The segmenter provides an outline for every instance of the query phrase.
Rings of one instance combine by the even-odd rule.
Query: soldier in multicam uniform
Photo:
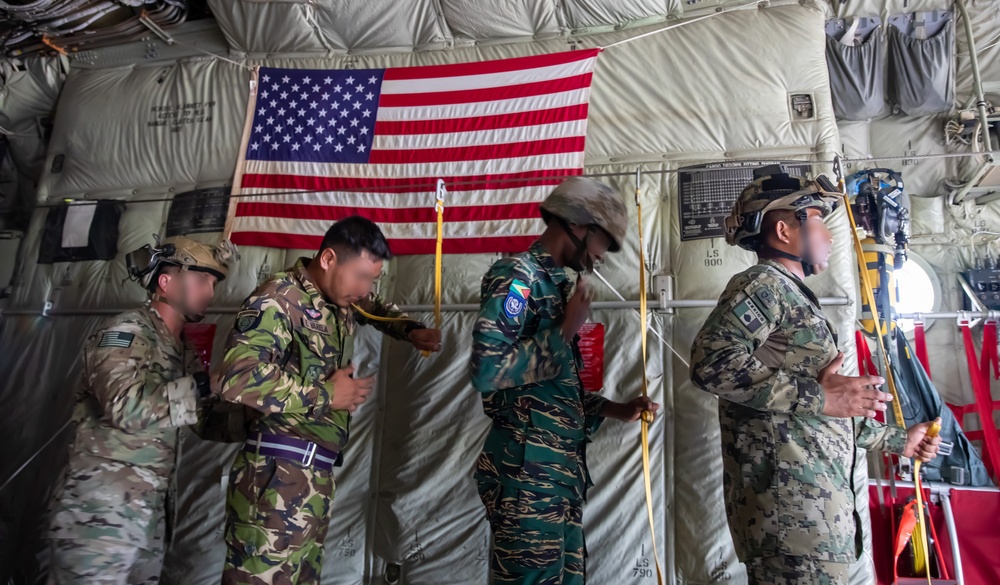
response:
[[[223,584],[319,584],[324,541],[328,528],[335,484],[333,472],[348,441],[350,413],[365,401],[374,383],[374,376],[355,380],[351,363],[353,334],[359,324],[370,324],[395,339],[407,340],[420,350],[440,351],[440,331],[426,327],[372,293],[373,285],[391,251],[380,229],[369,220],[355,216],[336,222],[328,231],[315,259],[300,259],[293,267],[263,284],[245,301],[226,348],[223,399],[243,404],[258,415],[248,430],[248,440],[236,457],[230,474],[225,535],[227,552]]]
[[[580,272],[589,272],[607,251],[619,251],[626,231],[627,213],[619,195],[607,186],[587,178],[572,178],[559,185],[540,206],[547,228],[527,252],[495,262],[482,281],[481,310],[474,327],[470,369],[473,386],[482,393],[484,412],[494,421],[474,473],[494,538],[491,568],[494,583],[545,585],[576,585],[584,583],[586,554],[582,526],[582,507],[590,481],[585,459],[585,445],[606,416],[636,422],[645,410],[657,411],[658,405],[643,397],[621,404],[583,390],[579,372],[582,362],[576,334],[588,315],[591,295],[584,280],[578,277],[575,292],[564,267]]]
[[[234,251],[227,241],[215,249],[185,237],[168,238],[160,248],[145,247],[129,255],[129,273],[152,294],[150,304],[115,316],[87,340],[84,350],[82,382],[74,412],[75,436],[70,446],[69,465],[56,491],[52,506],[50,583],[158,583],[165,549],[166,524],[165,507],[175,461],[179,428],[205,420],[207,411],[218,400],[210,395],[213,385],[196,352],[183,337],[184,324],[201,318],[213,297],[215,284],[227,276],[227,264]]]
[[[814,294],[803,282],[804,277],[826,269],[833,239],[823,220],[841,199],[825,176],[814,182],[786,174],[778,166],[759,168],[752,183],[742,192],[726,222],[728,243],[756,252],[760,263],[733,277],[693,344],[691,379],[699,387],[718,396],[724,468],[724,491],[730,529],[739,559],[747,565],[750,585],[815,584],[847,584],[849,564],[858,560],[863,544],[859,512],[855,509],[853,477],[856,448],[890,451],[927,461],[935,457],[940,439],[925,436],[930,423],[920,423],[907,430],[884,425],[872,419],[892,397],[879,390],[884,380],[874,376],[849,377],[837,374],[843,362],[833,324],[825,317]]]

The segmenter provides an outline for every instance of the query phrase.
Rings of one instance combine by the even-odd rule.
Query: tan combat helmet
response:
[[[586,177],[572,177],[559,184],[549,195],[541,205],[542,217],[548,222],[551,217],[556,217],[570,224],[581,226],[598,226],[608,234],[612,242],[609,251],[616,252],[620,250],[626,234],[627,216],[626,208],[618,193],[609,186]]]
[[[827,178],[821,175],[814,182],[799,176],[789,175],[778,165],[771,165],[755,170],[754,179],[739,195],[730,214],[725,220],[727,244],[757,252],[763,244],[759,237],[764,216],[769,211],[788,210],[796,212],[796,216],[802,221],[808,208],[819,208],[825,218],[833,211],[842,198]]]
[[[224,240],[214,247],[184,236],[178,236],[165,239],[156,249],[149,244],[125,256],[130,278],[139,282],[147,290],[155,287],[154,281],[163,265],[179,266],[183,270],[200,271],[212,274],[220,281],[226,278],[230,261],[237,253],[236,247],[229,240]]]

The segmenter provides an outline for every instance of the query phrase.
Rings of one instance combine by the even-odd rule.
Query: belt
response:
[[[341,457],[339,453],[324,448],[313,442],[296,438],[272,434],[257,433],[256,437],[248,439],[245,443],[243,450],[249,452],[296,461],[305,466],[330,471],[341,464]]]

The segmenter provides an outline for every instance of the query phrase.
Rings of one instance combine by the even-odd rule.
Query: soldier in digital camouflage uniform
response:
[[[185,237],[167,239],[158,250],[148,246],[130,254],[130,274],[153,295],[149,304],[113,317],[85,342],[82,381],[74,413],[75,435],[71,444],[68,467],[56,491],[52,506],[50,583],[158,583],[165,548],[165,534],[169,529],[165,509],[181,427],[205,421],[213,404],[212,383],[195,350],[183,337],[184,323],[201,318],[213,297],[215,284],[227,275],[227,263],[234,250],[227,242],[215,249]]]
[[[474,327],[470,369],[473,386],[482,394],[484,411],[493,421],[474,474],[494,538],[491,568],[494,583],[529,585],[577,585],[584,584],[586,552],[582,527],[582,507],[590,481],[585,459],[585,445],[606,416],[635,422],[645,410],[655,411],[659,406],[643,397],[621,404],[583,390],[579,372],[582,362],[576,333],[587,317],[591,296],[583,279],[579,277],[575,288],[565,269],[586,272],[609,251],[619,251],[626,232],[627,213],[619,195],[608,186],[581,176],[564,181],[540,206],[547,228],[528,251],[496,262],[482,280],[481,309]]]
[[[350,414],[366,399],[374,378],[353,379],[352,339],[358,325],[370,324],[395,339],[407,340],[420,350],[440,351],[440,332],[410,318],[371,292],[384,260],[392,256],[381,230],[367,219],[355,216],[336,222],[326,234],[318,255],[311,260],[303,258],[285,273],[277,274],[246,299],[226,348],[223,398],[249,407],[258,415],[248,429],[248,440],[233,462],[227,499],[226,541],[227,551],[223,584],[319,584],[324,541],[328,528],[335,485],[333,472],[348,441]],[[370,320],[354,307],[374,316],[395,319],[391,321]]]
[[[843,361],[834,325],[823,314],[816,295],[803,282],[804,277],[826,268],[832,246],[832,236],[823,221],[841,199],[824,176],[817,183],[786,174],[775,165],[757,170],[754,181],[740,195],[727,222],[727,242],[757,253],[760,263],[733,277],[694,342],[691,376],[697,386],[718,396],[724,469],[724,492],[730,529],[738,557],[747,565],[750,585],[810,584],[847,584],[849,566],[862,552],[863,538],[853,482],[856,448],[884,450],[928,460],[935,456],[940,438],[926,439],[927,422],[906,430],[873,421],[876,411],[884,411],[891,395],[880,392],[881,377],[844,377],[837,373]]]

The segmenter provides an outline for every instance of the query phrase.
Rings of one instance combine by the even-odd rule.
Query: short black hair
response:
[[[157,268],[155,273],[149,282],[147,289],[149,293],[156,293],[159,288],[159,277],[163,274],[175,275],[179,273],[181,268],[180,266],[175,264],[163,263]]]
[[[765,258],[769,258],[774,255],[767,248],[767,237],[775,232],[776,227],[779,222],[783,222],[792,226],[797,226],[799,222],[795,211],[784,209],[768,211],[762,219],[760,233],[753,239],[753,245],[758,254]]]
[[[355,215],[336,221],[326,233],[319,250],[320,254],[326,249],[332,249],[340,259],[349,259],[360,255],[363,251],[367,251],[375,260],[387,260],[393,258],[387,241],[381,229],[372,221],[361,216]]]

